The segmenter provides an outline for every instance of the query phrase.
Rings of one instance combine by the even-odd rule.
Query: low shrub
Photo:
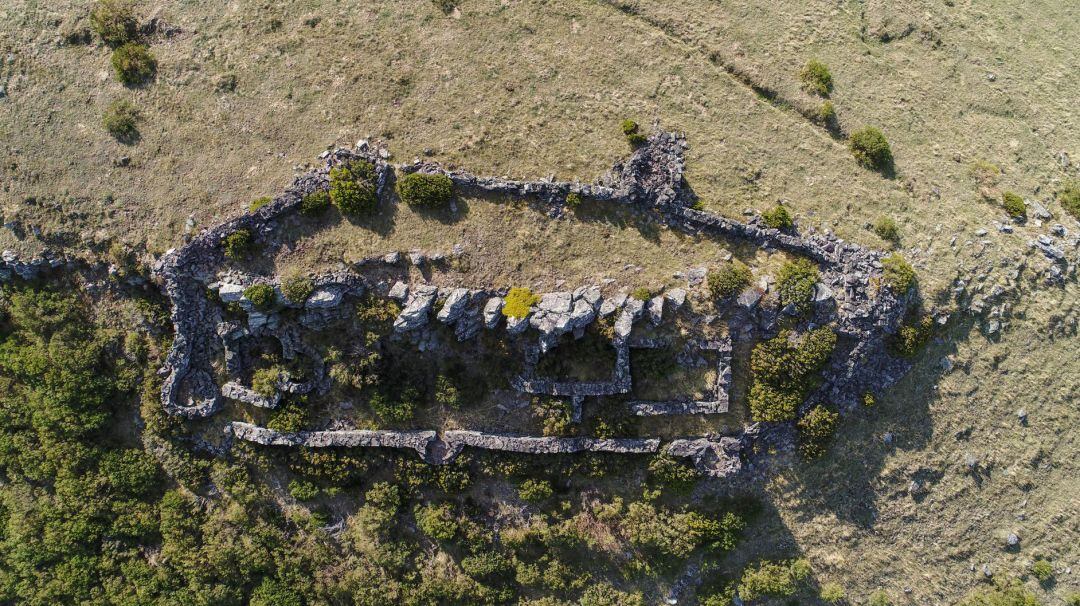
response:
[[[326,210],[331,204],[331,200],[329,192],[325,190],[317,190],[304,196],[301,201],[299,208],[299,212],[304,215],[311,216],[320,214]]]
[[[760,561],[756,567],[744,570],[738,586],[738,592],[741,599],[745,602],[750,602],[765,597],[774,597],[781,598],[793,596],[810,575],[810,567],[808,561],[799,559],[787,562]]]
[[[252,373],[252,390],[262,396],[268,398],[273,397],[277,391],[277,385],[282,375],[282,370],[277,364],[269,367],[257,369]]]
[[[893,603],[890,597],[883,591],[874,591],[869,598],[868,606],[893,606]]]
[[[799,77],[802,82],[805,89],[809,92],[823,96],[827,96],[832,89],[833,83],[830,71],[826,65],[816,59],[810,59],[799,73]]]
[[[521,499],[528,502],[536,503],[541,502],[551,497],[554,493],[551,483],[545,480],[529,478],[523,481],[518,487],[518,493]]]
[[[531,307],[540,301],[540,297],[532,292],[529,288],[523,287],[512,287],[505,298],[502,314],[506,317],[515,318],[523,318],[527,316]]]
[[[540,422],[543,436],[560,436],[565,435],[571,431],[571,410],[570,405],[567,401],[553,397],[534,397],[531,403],[535,415]]]
[[[607,582],[603,582],[591,586],[585,590],[578,602],[578,606],[645,606],[646,602],[640,591],[631,593],[618,590]]]
[[[271,203],[272,202],[272,198],[268,196],[263,196],[253,200],[249,206],[249,212],[253,213],[259,209]]]
[[[265,578],[252,593],[249,606],[303,606],[304,601],[301,595],[287,582],[270,578]]]
[[[781,422],[794,420],[799,406],[818,382],[817,374],[827,362],[837,342],[836,334],[826,326],[806,332],[800,339],[792,339],[791,331],[785,330],[774,338],[758,343],[751,352],[751,385],[748,400],[753,420],[758,421]]]
[[[624,135],[628,136],[635,133],[639,132],[639,126],[636,121],[629,119],[625,119],[621,124],[621,129]]]
[[[567,195],[565,204],[572,209],[578,208],[582,201],[582,197],[577,192],[572,192]]]
[[[297,480],[295,479],[289,482],[288,488],[289,494],[294,498],[301,501],[308,501],[313,499],[318,495],[319,489],[314,483],[304,480]]]
[[[1072,215],[1075,219],[1080,220],[1080,181],[1069,181],[1057,195],[1058,200],[1065,211]]]
[[[849,147],[856,160],[865,167],[883,171],[891,167],[893,160],[890,147],[884,135],[879,129],[867,126],[851,134],[849,138]]]
[[[794,225],[793,218],[785,206],[781,205],[777,206],[762,212],[762,219],[767,226],[773,229],[791,229]]]
[[[1039,582],[1046,582],[1051,580],[1054,576],[1054,570],[1051,563],[1042,559],[1036,559],[1031,567],[1031,573]]]
[[[354,161],[348,164],[335,167],[329,172],[329,180],[330,184],[328,193],[330,200],[344,215],[351,216],[369,215],[375,212],[378,203],[374,185],[374,167],[370,162],[362,161]]]
[[[102,40],[107,45],[114,48],[135,40],[138,26],[131,2],[124,0],[99,0],[92,8],[90,14],[90,24],[92,29]]]
[[[652,292],[649,288],[645,287],[640,287],[633,290],[629,295],[633,298],[642,301],[646,301],[650,300],[653,296]]]
[[[892,341],[892,350],[902,357],[914,357],[929,340],[933,333],[934,322],[932,316],[926,315],[914,320],[906,321],[898,330]]]
[[[456,8],[458,0],[432,0],[433,4],[441,11],[446,14],[450,14]]]
[[[394,423],[403,423],[412,419],[418,406],[419,394],[414,387],[406,387],[397,399],[392,399],[382,391],[374,392],[369,399],[369,405],[374,413],[383,420]]]
[[[1007,191],[1003,194],[1002,201],[1003,207],[1012,218],[1020,219],[1026,217],[1026,206],[1021,196],[1011,191]]]
[[[222,244],[225,256],[232,260],[238,260],[244,258],[250,251],[253,245],[253,240],[251,232],[245,229],[238,229],[224,238]]]
[[[648,470],[652,480],[662,488],[667,487],[677,494],[687,494],[694,486],[700,478],[700,474],[697,470],[682,459],[678,459],[668,454],[662,454],[654,457],[649,463]]]
[[[110,103],[103,115],[102,122],[107,132],[117,140],[125,143],[132,142],[138,138],[137,123],[141,117],[138,111],[129,101],[120,100]]]
[[[453,197],[454,187],[452,180],[444,174],[411,173],[398,180],[397,189],[400,199],[409,206],[435,208],[439,208],[448,205]]]
[[[896,243],[899,241],[899,229],[897,224],[892,218],[886,217],[881,217],[874,223],[873,228],[874,233],[880,238],[889,242]]]
[[[271,307],[275,299],[275,292],[272,286],[268,284],[255,284],[243,290],[243,294],[256,308],[265,309]]]
[[[281,286],[283,294],[289,301],[299,304],[305,302],[309,296],[314,292],[314,285],[312,280],[304,276],[291,276],[283,279]]]
[[[804,416],[798,422],[800,450],[804,457],[811,459],[822,456],[826,451],[834,433],[839,419],[839,414],[823,406],[819,405],[813,408]]]
[[[289,402],[284,406],[282,406],[272,411],[270,417],[266,425],[269,429],[285,433],[294,433],[303,430],[307,422],[307,408],[301,402]]]
[[[820,596],[823,601],[827,603],[841,603],[846,597],[846,593],[842,586],[834,582],[827,582],[821,586],[820,592]]]
[[[739,261],[733,261],[718,270],[708,274],[707,283],[710,293],[714,299],[721,300],[738,294],[750,285],[753,276],[749,267]]]
[[[1040,602],[1036,596],[1025,589],[1023,585],[1017,581],[999,582],[993,588],[981,589],[977,590],[959,602],[957,606],[1041,606]]]
[[[421,532],[433,540],[444,541],[452,540],[458,531],[458,524],[454,517],[450,503],[439,504],[417,505],[414,510],[417,526]]]
[[[629,505],[621,521],[621,530],[631,543],[666,556],[680,559],[688,557],[698,548],[707,546],[719,550],[730,550],[736,546],[738,533],[745,527],[745,521],[731,511],[716,519],[696,511],[678,510],[663,508],[647,502],[634,502]]]
[[[445,375],[440,374],[436,377],[434,398],[436,403],[447,408],[456,409],[460,407],[460,392],[456,385]]]
[[[823,124],[831,124],[836,118],[836,111],[834,105],[831,101],[825,101],[818,107],[816,119]]]
[[[777,280],[777,287],[780,303],[782,307],[793,305],[798,312],[803,313],[810,309],[819,275],[818,267],[810,260],[803,258],[798,258],[784,264],[778,273]]]
[[[113,51],[111,62],[118,79],[121,83],[131,86],[142,84],[150,80],[156,75],[157,61],[147,46],[129,41]]]
[[[628,143],[633,147],[640,147],[648,142],[647,136],[641,133],[632,133],[626,137]]]
[[[887,284],[897,293],[901,295],[905,294],[915,285],[917,280],[915,272],[911,265],[897,252],[881,260],[883,271],[883,281]]]

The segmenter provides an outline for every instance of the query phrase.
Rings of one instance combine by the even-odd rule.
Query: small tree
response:
[[[778,271],[777,286],[781,306],[793,305],[798,312],[805,312],[810,309],[819,275],[818,268],[809,260],[801,257],[787,263]]]
[[[402,178],[397,185],[398,193],[402,201],[410,206],[436,208],[443,207],[449,204],[453,197],[454,187],[452,180],[444,174],[411,173]]]
[[[253,244],[253,240],[251,232],[246,229],[238,229],[223,239],[223,249],[226,257],[232,260],[239,260],[246,256],[250,251]]]
[[[849,148],[858,162],[865,167],[877,170],[885,170],[891,167],[893,160],[890,147],[884,135],[879,129],[868,126],[851,134],[849,140]]]
[[[819,405],[811,409],[798,423],[800,442],[800,450],[804,457],[811,459],[819,457],[825,453],[834,433],[839,418],[839,414]]]
[[[799,73],[799,77],[802,82],[805,89],[809,92],[823,96],[827,96],[832,89],[833,83],[831,74],[827,66],[823,63],[816,59],[810,59]]]
[[[376,209],[378,203],[374,186],[372,182],[374,178],[374,167],[367,161],[355,161],[332,169],[329,174],[329,197],[331,201],[343,214],[350,216],[371,215]]]
[[[304,196],[301,201],[299,211],[301,214],[309,216],[320,214],[330,207],[331,201],[330,194],[324,190],[317,190]]]
[[[734,261],[713,272],[708,273],[707,282],[710,293],[714,299],[721,300],[736,295],[748,286],[752,279],[752,272],[744,263]]]
[[[444,503],[439,505],[432,504],[424,505],[417,505],[414,512],[418,528],[427,536],[433,540],[448,541],[454,538],[458,529],[458,523],[454,518],[450,503]]]
[[[897,252],[881,260],[883,271],[883,278],[884,282],[894,289],[896,293],[902,295],[907,293],[911,287],[915,285],[916,281],[916,275],[914,270],[910,264]]]
[[[156,75],[157,61],[146,45],[131,42],[127,42],[113,51],[111,62],[118,79],[121,83],[131,86],[142,84],[152,79]]]
[[[522,482],[518,488],[518,493],[522,500],[535,503],[544,501],[551,497],[554,493],[551,483],[545,480],[529,478]]]

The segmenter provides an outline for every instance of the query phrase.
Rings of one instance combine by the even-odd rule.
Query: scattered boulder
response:
[[[438,320],[444,323],[449,324],[457,321],[464,311],[471,298],[470,290],[463,288],[456,288],[451,291],[437,315]]]
[[[394,329],[398,332],[405,332],[414,330],[426,324],[429,313],[436,299],[438,290],[435,286],[427,285],[421,285],[414,288],[408,296],[406,304],[394,322]]]

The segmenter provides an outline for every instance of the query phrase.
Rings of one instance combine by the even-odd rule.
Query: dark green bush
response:
[[[910,264],[897,252],[881,260],[883,271],[883,281],[901,295],[906,294],[916,283],[917,278],[914,270]]]
[[[875,223],[873,227],[874,233],[884,240],[894,243],[899,242],[899,229],[897,224],[892,218],[886,217],[880,217]]]
[[[230,259],[237,260],[244,258],[251,250],[254,244],[251,232],[245,229],[239,229],[224,238],[222,244],[225,256]]]
[[[289,482],[288,488],[289,494],[294,498],[301,501],[308,501],[313,499],[318,496],[319,490],[317,486],[312,482],[304,480],[297,480],[295,479]]]
[[[382,391],[374,392],[369,399],[369,405],[375,414],[385,421],[396,423],[403,423],[413,418],[419,402],[419,394],[414,387],[405,387],[397,399],[393,399]]]
[[[257,308],[266,310],[273,305],[275,298],[275,292],[273,287],[268,284],[255,284],[243,290],[243,295]]]
[[[839,419],[839,414],[818,404],[799,420],[798,424],[800,446],[800,450],[804,457],[811,459],[822,456],[826,451],[834,433]]]
[[[280,366],[274,365],[269,367],[256,369],[252,374],[252,390],[266,398],[274,396],[277,391],[277,386],[283,374],[283,370]]]
[[[268,196],[263,196],[253,200],[249,206],[249,212],[253,213],[259,209],[271,203],[272,202],[272,198]]]
[[[546,500],[551,497],[554,493],[551,483],[546,480],[530,478],[523,481],[518,487],[518,493],[521,499],[529,502],[538,503]]]
[[[115,72],[120,82],[126,85],[139,85],[152,79],[156,75],[157,61],[146,45],[131,42],[127,42],[113,51],[111,61]]]
[[[451,541],[458,532],[458,523],[454,515],[450,503],[444,503],[439,505],[432,504],[426,505],[417,505],[414,510],[417,526],[425,535],[434,540],[443,541]]]
[[[1071,181],[1066,183],[1062,190],[1057,195],[1059,202],[1064,209],[1076,219],[1080,221],[1080,181]]]
[[[1010,216],[1017,219],[1026,217],[1026,206],[1021,196],[1011,191],[1007,191],[1003,195],[1002,201],[1003,207]]]
[[[249,606],[303,606],[304,602],[301,596],[286,582],[275,579],[265,578],[252,594]]]
[[[798,258],[784,264],[778,273],[777,284],[780,304],[784,307],[792,305],[801,313],[810,309],[819,275],[817,266],[809,260],[804,258]]]
[[[880,170],[885,170],[891,167],[893,160],[889,144],[882,132],[876,128],[868,126],[851,134],[849,138],[849,148],[858,162],[865,167]]]
[[[635,133],[630,134],[626,136],[627,141],[631,146],[636,147],[640,147],[648,142],[647,136],[641,133]]]
[[[375,212],[378,202],[373,181],[374,177],[374,167],[371,163],[364,161],[353,161],[351,163],[333,168],[329,174],[329,197],[332,203],[344,214],[348,216],[356,216],[369,215]]]
[[[287,404],[276,409],[271,413],[270,418],[265,425],[270,429],[285,433],[294,433],[303,430],[307,422],[307,408],[299,402],[288,402]]]
[[[700,473],[683,459],[677,459],[667,454],[656,455],[650,462],[648,469],[652,480],[661,488],[668,487],[674,494],[687,494],[694,486],[701,477]]]
[[[775,229],[791,229],[794,225],[793,219],[786,207],[782,205],[778,205],[761,213],[763,220],[768,227]]]
[[[284,295],[289,301],[299,304],[305,302],[314,290],[313,282],[309,278],[302,276],[292,276],[283,279],[281,285],[282,291]]]
[[[809,577],[811,572],[809,564],[806,560],[795,560],[787,562],[760,561],[756,567],[744,570],[738,586],[739,595],[744,602],[752,602],[764,597],[774,597],[781,598],[793,596]]]
[[[838,340],[831,329],[823,327],[808,332],[797,340],[792,340],[790,331],[782,331],[777,337],[758,343],[751,352],[751,386],[748,399],[752,417],[755,421],[781,422],[794,420],[799,406],[820,379],[816,376],[827,362]]]
[[[811,59],[802,69],[799,74],[799,77],[802,82],[804,87],[808,92],[815,93],[822,96],[827,96],[832,89],[833,84],[831,74],[827,66],[816,59]]]
[[[310,216],[319,214],[325,211],[331,204],[331,200],[329,192],[324,190],[317,190],[304,196],[301,201],[299,208],[299,212],[304,215]]]
[[[98,0],[90,12],[90,23],[93,30],[107,45],[114,48],[135,40],[138,26],[131,3],[126,0]]]
[[[417,207],[438,208],[444,207],[450,203],[454,194],[454,186],[452,180],[444,174],[411,173],[400,179],[397,184],[397,189],[400,199],[408,205]]]
[[[441,11],[446,14],[450,14],[456,8],[458,0],[432,0],[433,4]]]
[[[450,378],[441,374],[436,377],[435,386],[435,401],[438,405],[447,407],[453,409],[458,409],[460,406],[460,391]]]
[[[714,272],[708,273],[707,282],[710,293],[714,299],[721,300],[738,294],[751,284],[752,273],[749,267],[739,261],[732,261]]]
[[[629,119],[625,119],[621,124],[621,129],[624,135],[628,136],[635,133],[639,132],[639,126],[636,121]]]
[[[926,315],[918,319],[906,321],[898,330],[893,339],[893,350],[899,355],[906,357],[914,357],[929,340],[933,333],[934,323],[932,316]]]
[[[132,142],[138,138],[137,123],[140,117],[138,110],[129,101],[120,100],[111,102],[103,115],[102,123],[105,128],[116,140],[127,143]]]

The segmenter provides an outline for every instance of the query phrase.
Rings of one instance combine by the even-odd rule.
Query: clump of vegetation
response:
[[[695,511],[673,511],[644,502],[636,502],[629,505],[622,522],[622,529],[631,543],[656,552],[662,556],[684,559],[700,547],[707,546],[719,550],[730,550],[736,546],[738,533],[745,525],[744,521],[734,513],[729,512],[717,519]]]
[[[752,273],[749,267],[739,261],[733,261],[714,272],[710,272],[707,277],[707,283],[710,293],[714,299],[721,300],[736,295],[750,285],[752,278]]]
[[[331,204],[331,200],[329,192],[324,190],[317,190],[304,196],[301,201],[299,208],[300,213],[307,216],[311,216],[320,214],[326,210]]]
[[[827,603],[841,603],[846,597],[846,593],[842,586],[834,582],[828,582],[821,586],[820,592],[820,596],[823,601]]]
[[[823,406],[819,405],[813,408],[799,420],[798,425],[800,444],[800,450],[804,457],[811,459],[824,455],[835,431],[839,418],[839,414]]]
[[[111,102],[103,115],[102,122],[106,131],[118,141],[128,143],[135,141],[138,137],[137,124],[140,118],[140,114],[133,104],[123,99]]]
[[[375,212],[378,202],[374,185],[375,172],[374,167],[370,162],[358,160],[331,169],[329,176],[330,185],[328,194],[331,202],[346,216],[358,216],[369,215]]]
[[[583,201],[581,195],[575,192],[570,192],[566,197],[565,205],[572,209],[576,209]]]
[[[784,264],[778,273],[777,282],[777,287],[781,306],[786,307],[791,304],[798,312],[803,313],[810,309],[819,275],[818,267],[810,260],[803,258],[798,258]]]
[[[249,206],[249,212],[253,213],[259,209],[271,203],[272,202],[272,198],[268,196],[263,196],[257,198],[253,200]]]
[[[555,493],[549,481],[540,479],[529,478],[523,481],[518,487],[518,494],[521,499],[528,502],[537,503],[544,501],[551,497]]]
[[[1026,206],[1021,196],[1011,191],[1007,191],[1003,194],[1002,201],[1003,207],[1012,218],[1021,219],[1026,217]]]
[[[509,291],[505,298],[502,314],[506,317],[511,318],[525,318],[529,313],[530,308],[539,302],[540,297],[532,292],[528,287],[513,287]]]
[[[1050,581],[1054,576],[1054,570],[1052,565],[1049,561],[1042,559],[1036,559],[1031,566],[1031,573],[1038,581],[1044,583]]]
[[[662,488],[667,488],[676,494],[685,494],[689,492],[700,478],[700,473],[693,467],[682,460],[665,453],[655,456],[649,464],[648,470],[651,479]]]
[[[1022,584],[1016,581],[998,582],[993,588],[981,589],[974,592],[958,603],[958,606],[1040,606],[1040,602],[1035,595],[1025,589]]]
[[[432,0],[433,4],[441,11],[445,14],[449,14],[453,12],[457,5],[458,0]]]
[[[650,300],[653,296],[652,292],[649,288],[645,287],[638,287],[631,292],[630,295],[633,298],[642,301],[646,301]]]
[[[828,125],[836,119],[836,112],[834,104],[830,101],[824,101],[818,108],[816,117],[818,122]]]
[[[637,122],[629,119],[627,119],[622,122],[621,127],[622,131],[625,136],[628,143],[635,147],[641,146],[647,142],[647,138],[641,131]]]
[[[906,294],[916,283],[916,275],[914,270],[910,264],[897,252],[881,260],[883,271],[883,281],[891,287],[899,294]]]
[[[915,356],[929,340],[933,333],[934,323],[933,318],[929,315],[925,315],[913,321],[906,321],[898,330],[893,340],[893,349],[898,355],[909,358]]]
[[[142,84],[150,80],[156,75],[157,61],[147,46],[133,42],[129,42],[120,46],[113,51],[111,62],[118,79],[123,84],[133,86]]]
[[[874,223],[873,228],[874,233],[883,240],[893,243],[899,242],[899,229],[897,224],[891,217],[881,217]]]
[[[273,365],[269,367],[256,369],[252,374],[252,390],[262,396],[268,398],[273,397],[277,391],[277,386],[282,376],[283,372],[281,367],[277,365]]]
[[[243,291],[243,295],[258,309],[268,309],[273,305],[275,298],[275,292],[272,286],[268,284],[259,283],[261,284],[255,284],[247,288]]]
[[[439,541],[451,541],[458,532],[458,524],[449,503],[438,504],[417,505],[414,511],[418,528],[431,539]]]
[[[833,84],[831,73],[826,65],[817,59],[810,59],[799,73],[799,77],[802,82],[805,89],[809,92],[823,96],[827,96],[831,92]]]
[[[229,259],[234,260],[238,260],[246,257],[253,247],[253,240],[251,232],[246,229],[238,229],[227,236],[223,239],[222,244],[225,256]]]
[[[410,173],[397,182],[397,189],[400,199],[408,205],[415,207],[438,208],[444,207],[449,204],[453,197],[454,187],[452,180],[443,174]]]
[[[762,218],[764,222],[769,228],[782,230],[792,228],[794,224],[793,218],[785,206],[779,204],[772,208],[762,212]]]
[[[870,597],[868,602],[869,606],[893,606],[893,603],[890,597],[883,591],[878,590],[874,592]]]
[[[1059,202],[1064,209],[1076,219],[1080,221],[1080,181],[1071,181],[1066,183],[1062,190],[1058,193],[1057,197]]]
[[[886,170],[890,168],[893,162],[891,150],[887,140],[882,132],[874,127],[867,126],[851,134],[849,138],[849,147],[856,160],[865,167],[877,170]]]
[[[302,303],[314,292],[314,285],[311,279],[300,275],[297,275],[284,278],[281,285],[282,292],[287,299],[294,303]]]
[[[137,23],[131,2],[125,0],[98,0],[90,12],[90,23],[93,30],[102,40],[107,45],[114,48],[135,40],[137,33]]]
[[[554,397],[535,397],[531,403],[535,416],[541,421],[543,436],[559,436],[569,434],[571,427],[571,411],[570,404],[562,399]]]
[[[745,602],[749,602],[766,597],[784,598],[793,596],[810,576],[811,569],[809,563],[803,559],[784,562],[761,561],[755,567],[744,570],[738,585],[738,592],[741,599]]]
[[[447,408],[456,409],[460,407],[460,391],[457,387],[446,375],[441,374],[437,376],[435,383],[435,393],[434,397],[436,403]]]
[[[290,496],[300,501],[308,501],[313,499],[318,495],[319,491],[318,487],[310,481],[293,479],[289,484],[288,489]]]
[[[410,386],[403,389],[396,399],[391,397],[383,391],[378,391],[372,394],[369,399],[369,405],[374,413],[383,420],[394,423],[403,423],[412,419],[419,404],[420,395],[416,388]]]
[[[777,337],[761,342],[752,350],[751,357],[752,382],[748,398],[752,417],[756,421],[784,422],[794,420],[799,406],[818,382],[817,374],[827,362],[838,340],[831,329],[823,327],[809,331],[799,339],[793,339],[790,330],[782,331]]]

